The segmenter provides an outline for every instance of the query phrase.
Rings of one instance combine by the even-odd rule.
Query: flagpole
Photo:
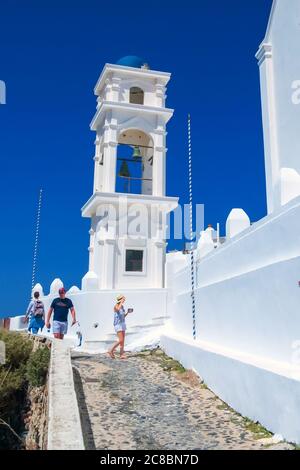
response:
[[[190,230],[190,263],[191,285],[192,313],[192,327],[193,339],[196,339],[196,317],[195,294],[195,270],[194,247],[194,243],[193,220],[193,196],[192,173],[192,150],[191,127],[191,117],[188,113],[188,145],[189,167],[189,208]]]
[[[40,189],[39,194],[38,205],[36,221],[36,226],[35,237],[34,248],[33,259],[32,274],[31,291],[32,291],[35,285],[35,281],[37,266],[38,247],[39,241],[40,220],[41,215],[42,199],[43,191],[44,190]]]

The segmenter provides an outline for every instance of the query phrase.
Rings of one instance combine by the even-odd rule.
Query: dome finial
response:
[[[146,69],[149,69],[149,65],[148,64],[143,58],[136,56],[131,55],[133,56],[128,55],[130,56],[125,56],[118,60],[116,63],[118,65],[130,67]]]

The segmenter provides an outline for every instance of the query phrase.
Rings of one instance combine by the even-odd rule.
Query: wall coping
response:
[[[79,412],[74,383],[70,349],[62,340],[53,339],[52,342],[49,374],[48,417],[48,441],[47,450],[84,450],[84,443]]]

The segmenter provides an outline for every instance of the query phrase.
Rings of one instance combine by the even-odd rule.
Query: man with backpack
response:
[[[41,330],[43,329],[45,324],[44,319],[45,315],[44,306],[43,302],[39,298],[39,292],[34,292],[34,296],[33,300],[29,304],[26,313],[25,322],[29,321],[28,327],[28,331],[35,335]]]

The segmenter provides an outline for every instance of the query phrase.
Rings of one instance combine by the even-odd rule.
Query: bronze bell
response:
[[[142,158],[141,152],[140,151],[140,147],[138,146],[134,146],[133,149],[134,149],[133,152],[132,157],[134,160],[138,160]]]
[[[126,177],[130,177],[130,174],[128,166],[126,161],[122,161],[121,168],[120,166],[119,176]]]

